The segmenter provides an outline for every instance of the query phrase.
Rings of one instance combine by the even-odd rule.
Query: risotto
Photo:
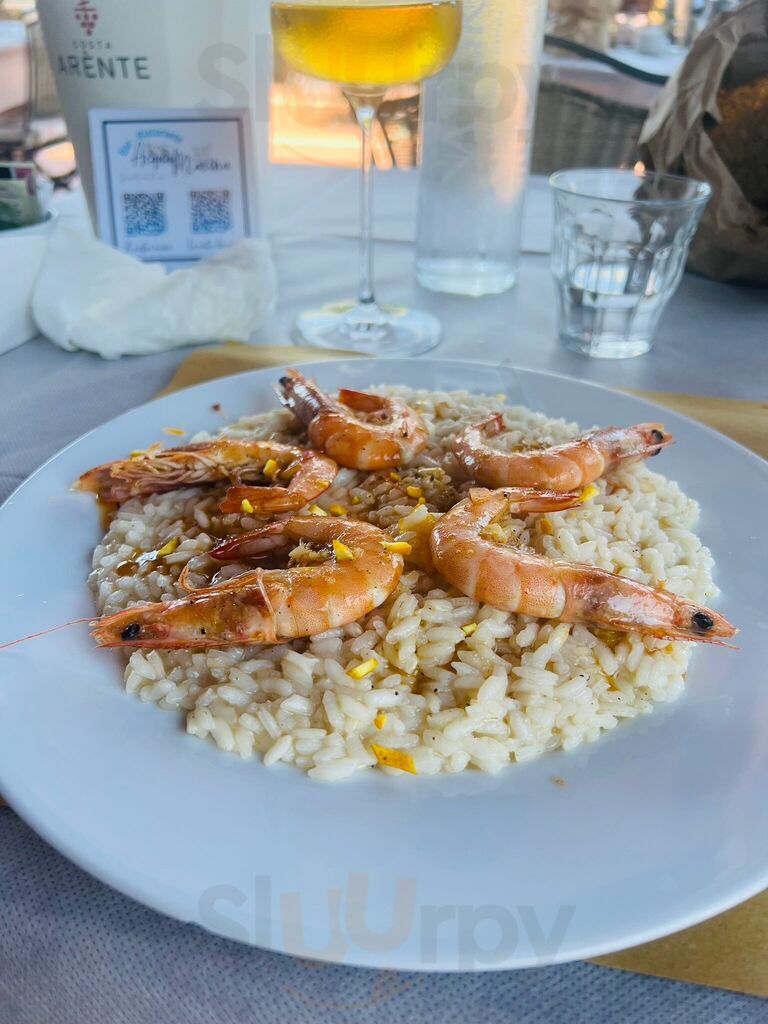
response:
[[[495,444],[558,443],[578,435],[577,425],[504,404],[503,397],[417,391],[402,387],[377,389],[414,405],[430,428],[430,444],[410,465],[395,472],[368,473],[344,469],[316,503],[327,512],[394,528],[413,547],[400,582],[386,602],[361,620],[313,637],[271,647],[255,645],[206,650],[134,650],[125,666],[125,687],[132,695],[184,716],[187,732],[247,759],[259,754],[266,765],[286,761],[319,780],[340,780],[367,768],[428,774],[476,768],[488,772],[597,739],[602,732],[681,695],[692,645],[503,612],[457,593],[428,568],[427,537],[436,518],[463,497],[470,487],[451,452],[451,439],[458,429],[503,409],[508,429]],[[677,485],[640,463],[622,467],[595,483],[593,497],[575,509],[502,522],[505,538],[549,557],[589,563],[701,603],[715,595],[711,556],[692,530],[699,508]],[[218,510],[222,489],[185,489],[124,503],[95,551],[90,579],[100,615],[149,601],[166,601],[184,595],[177,581],[184,564],[205,565],[206,554],[222,537],[259,526],[264,520],[242,514],[223,516]],[[221,431],[224,436],[296,442],[304,439],[291,413],[277,411],[243,419]]]

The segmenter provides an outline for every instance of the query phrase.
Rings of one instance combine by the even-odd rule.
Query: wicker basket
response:
[[[601,97],[557,82],[542,81],[539,90],[532,156],[532,174],[549,174],[559,169],[576,167],[632,165],[637,158],[637,145],[641,129],[647,115],[648,110]]]
[[[610,97],[602,96],[560,81],[543,79],[540,83],[532,154],[532,173],[549,174],[559,169],[576,167],[633,165],[637,160],[639,134],[648,113],[648,107],[635,105]],[[648,83],[659,88],[665,84],[666,76],[644,70],[620,60],[610,54],[553,34],[545,34],[545,46],[552,52],[573,54],[589,61],[610,67],[626,80]]]
[[[44,45],[40,24],[37,16],[34,12],[19,19],[25,25],[28,66],[27,102],[23,107],[4,112],[0,120],[0,154],[5,158],[16,158],[19,151],[28,156],[42,147],[66,139],[66,128],[60,109],[54,77]],[[0,11],[0,19],[5,20]]]

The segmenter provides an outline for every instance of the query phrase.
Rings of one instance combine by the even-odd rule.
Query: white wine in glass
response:
[[[276,50],[290,68],[307,75],[338,83],[351,103],[362,132],[361,271],[358,298],[353,302],[336,302],[298,316],[296,332],[300,340],[318,347],[347,348],[378,355],[412,355],[429,350],[440,341],[440,323],[431,313],[377,305],[373,288],[372,188],[372,126],[384,93],[389,86],[422,81],[442,71],[456,51],[461,32],[462,0],[304,0],[300,2],[272,1],[271,8],[272,29]]]

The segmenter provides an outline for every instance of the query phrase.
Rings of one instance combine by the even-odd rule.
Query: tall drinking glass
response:
[[[432,348],[440,339],[440,323],[431,313],[379,305],[375,299],[373,282],[372,185],[372,128],[381,101],[389,86],[420,81],[441,72],[453,56],[461,34],[462,0],[303,0],[299,2],[273,1],[270,8],[275,49],[291,68],[301,73],[339,83],[352,106],[362,132],[361,251],[360,281],[357,301],[338,301],[298,316],[295,333],[304,342],[318,347],[345,348],[381,355],[414,355]]]

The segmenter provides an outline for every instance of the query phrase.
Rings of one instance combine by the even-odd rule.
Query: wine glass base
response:
[[[382,357],[416,356],[434,348],[441,340],[442,330],[439,320],[430,313],[397,307],[358,304],[352,301],[325,304],[322,308],[303,313],[296,319],[293,332],[294,340],[315,347],[354,351]]]

